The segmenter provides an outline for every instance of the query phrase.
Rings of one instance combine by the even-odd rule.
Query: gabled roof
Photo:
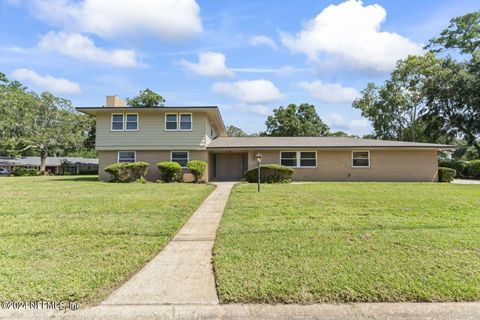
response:
[[[397,141],[392,141],[343,137],[218,137],[208,145],[207,149],[216,149],[235,148],[239,149],[252,148],[275,149],[282,148],[290,148],[294,149],[303,148],[381,148],[397,148],[432,149],[445,150],[454,149],[456,146],[428,143],[424,143]]]
[[[216,124],[216,128],[215,128],[220,136],[226,136],[226,128],[223,119],[219,110],[218,106],[161,106],[159,107],[82,107],[76,108],[76,111],[95,116],[102,113],[121,112],[137,112],[141,111],[146,112],[156,112],[173,111],[177,111],[192,112],[202,110],[206,111],[209,116],[213,119]]]

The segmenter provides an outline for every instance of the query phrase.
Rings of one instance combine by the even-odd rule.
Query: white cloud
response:
[[[25,81],[43,89],[56,93],[80,93],[80,84],[76,83],[63,78],[56,78],[47,74],[43,76],[30,69],[21,68],[16,70],[12,73],[13,77],[21,81]]]
[[[243,103],[235,106],[236,110],[244,111],[256,114],[262,116],[267,116],[271,114],[271,111],[267,106],[259,104],[256,104],[252,105]]]
[[[135,51],[131,50],[117,49],[109,50],[96,47],[93,41],[89,38],[79,33],[49,32],[40,39],[39,46],[40,49],[50,51],[54,51],[66,56],[72,57],[81,60],[86,60],[104,63],[122,67],[131,67],[139,65]]]
[[[226,59],[224,54],[217,52],[204,52],[199,54],[198,63],[195,63],[181,59],[178,63],[186,69],[196,74],[204,76],[221,77],[233,77],[235,73],[228,68],[225,63]]]
[[[370,122],[366,119],[361,118],[357,119],[346,120],[341,114],[337,113],[330,113],[323,117],[325,121],[334,131],[338,130],[345,131],[351,134],[367,134],[370,130]]]
[[[335,83],[335,84],[324,83],[318,80],[311,82],[303,82],[297,83],[297,86],[302,88],[308,92],[314,98],[320,101],[327,103],[336,104],[349,103],[353,102],[355,98],[360,94],[355,88],[345,87],[340,84]]]
[[[277,48],[277,46],[274,40],[267,36],[263,35],[256,35],[258,36],[254,36],[249,39],[249,44],[253,46],[265,45],[269,46],[274,50],[278,49]]]
[[[344,120],[342,115],[337,113],[330,113],[326,115],[325,119],[326,123],[330,126],[340,126],[344,125]]]
[[[313,19],[304,24],[303,29],[295,35],[280,33],[282,44],[293,52],[305,53],[309,60],[318,60],[330,63],[336,60],[340,60],[342,64],[361,69],[371,69],[384,72],[392,69],[398,59],[404,58],[409,54],[418,54],[422,52],[421,46],[396,33],[380,31],[381,24],[386,20],[386,10],[378,4],[364,6],[362,1],[349,0],[337,5],[330,5]]]
[[[247,80],[230,83],[224,82],[217,82],[212,85],[212,90],[214,93],[229,97],[246,104],[260,104],[282,100],[284,96],[279,90],[271,81],[261,79],[259,80]]]
[[[353,132],[361,130],[363,131],[363,129],[369,128],[370,124],[370,123],[368,120],[364,119],[352,119],[348,124],[348,128]]]
[[[297,68],[290,66],[283,66],[279,68],[258,68],[252,67],[254,68],[231,68],[232,71],[242,73],[269,73],[278,75],[282,76],[286,76],[291,74],[305,71],[305,69]]]
[[[49,23],[63,27],[69,30],[92,33],[105,38],[117,37],[127,35],[152,34],[164,40],[178,40],[188,38],[202,32],[202,25],[199,13],[199,7],[195,0],[117,0],[113,1],[97,0],[85,0],[81,1],[65,0],[34,0],[33,11],[38,18]]]

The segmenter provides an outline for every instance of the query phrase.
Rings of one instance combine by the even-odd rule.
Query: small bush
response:
[[[15,176],[38,176],[40,175],[40,171],[36,169],[31,168],[15,167],[11,170],[11,174]]]
[[[468,163],[465,170],[467,174],[468,177],[478,179],[476,178],[480,178],[480,160],[473,160],[469,162]]]
[[[176,162],[166,161],[165,162],[161,162],[156,165],[160,169],[161,173],[161,177],[164,182],[169,182],[178,181],[180,177],[181,169],[182,171],[180,164]]]
[[[207,162],[203,161],[196,160],[192,160],[187,163],[187,167],[193,175],[194,177],[194,182],[198,182],[201,181],[207,167]]]
[[[456,177],[466,177],[467,175],[466,169],[468,162],[462,160],[454,159],[440,159],[438,162],[438,166],[441,167],[451,168],[456,170]]]
[[[439,167],[438,170],[438,176],[439,182],[449,182],[453,181],[454,177],[455,177],[456,173],[455,169],[444,167]]]
[[[105,171],[113,176],[112,182],[133,182],[144,178],[148,171],[149,163],[145,162],[134,162],[130,163],[115,163],[110,165],[105,168]]]
[[[268,164],[260,166],[260,179],[262,183],[268,183],[289,182],[291,181],[294,171],[293,169],[282,165],[276,164]],[[254,168],[249,170],[245,173],[245,177],[246,181],[251,182],[257,182],[258,180],[257,172],[258,168]]]

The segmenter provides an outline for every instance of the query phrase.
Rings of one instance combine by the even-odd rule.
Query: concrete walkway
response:
[[[452,183],[457,184],[473,184],[480,185],[480,180],[466,179],[454,179],[452,182]]]
[[[211,260],[212,256],[212,250],[218,227],[229,195],[234,183],[229,181],[224,183],[216,183],[217,187],[205,200],[183,227],[161,252],[141,270],[108,297],[101,305],[193,304],[218,304],[215,282]]]

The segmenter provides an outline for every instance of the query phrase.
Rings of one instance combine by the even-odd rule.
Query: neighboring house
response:
[[[256,167],[255,155],[259,153],[263,156],[262,163],[278,163],[295,168],[294,180],[339,181],[437,181],[437,154],[439,150],[449,150],[454,146],[434,144],[335,137],[227,137],[226,130],[218,108],[214,106],[192,107],[170,107],[138,108],[126,107],[124,102],[115,96],[108,96],[106,107],[90,108],[76,108],[81,112],[96,116],[96,146],[99,156],[99,178],[106,181],[112,178],[103,170],[110,164],[117,162],[145,161],[151,164],[146,179],[155,180],[160,179],[160,173],[155,164],[162,161],[176,161],[184,167],[189,160],[202,160],[208,162],[208,171],[205,176],[205,180],[240,180],[246,170]],[[184,179],[190,181],[191,177],[184,168]]]
[[[66,172],[71,174],[94,173],[98,172],[98,159],[92,159],[76,157],[47,157],[46,162],[46,171],[55,174],[62,174]],[[0,157],[0,168],[5,168],[10,171],[17,167],[40,169],[40,157]]]

